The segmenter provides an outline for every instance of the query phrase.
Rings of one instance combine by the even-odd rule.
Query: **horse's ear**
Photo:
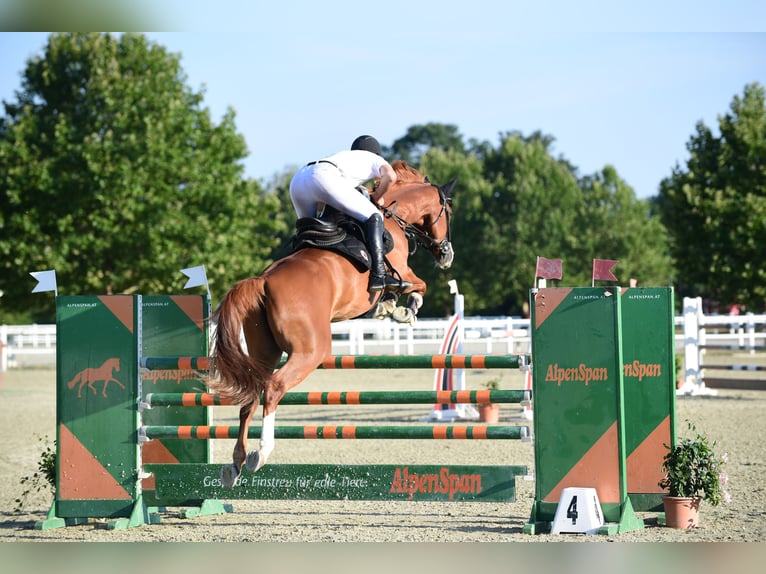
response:
[[[457,183],[459,179],[455,178],[448,183],[439,187],[444,196],[450,198],[453,189]]]

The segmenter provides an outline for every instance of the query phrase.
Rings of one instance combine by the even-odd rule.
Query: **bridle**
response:
[[[432,229],[442,217],[445,217],[447,225],[447,233],[446,238],[438,242],[424,230],[417,226],[408,222],[396,214],[398,203],[396,200],[392,202],[387,206],[379,206],[385,217],[394,220],[398,226],[402,229],[409,243],[413,239],[411,248],[408,252],[411,257],[416,251],[419,242],[423,247],[432,251],[437,250],[443,255],[451,251],[451,213],[452,199],[446,194],[442,188],[433,184],[429,184],[437,190],[441,207],[440,213],[431,224]]]

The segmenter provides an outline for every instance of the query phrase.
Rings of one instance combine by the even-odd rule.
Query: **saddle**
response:
[[[313,248],[329,250],[337,253],[345,257],[355,264],[360,271],[368,271],[371,267],[371,259],[362,225],[354,219],[332,207],[326,206],[322,214],[321,218],[309,217],[298,219],[296,223],[296,233],[292,239],[293,252],[306,248]],[[392,237],[386,229],[383,235],[384,253],[389,253],[394,247]]]

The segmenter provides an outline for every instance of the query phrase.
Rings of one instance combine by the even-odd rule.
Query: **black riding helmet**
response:
[[[367,135],[361,135],[354,140],[351,146],[350,150],[365,150],[382,156],[382,149],[380,143],[374,137]]]

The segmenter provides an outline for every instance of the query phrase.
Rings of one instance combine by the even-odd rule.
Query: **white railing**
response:
[[[691,392],[703,391],[706,370],[729,371],[766,371],[766,356],[761,352],[766,351],[766,315],[747,314],[741,315],[704,315],[702,305],[702,298],[683,298],[683,315],[676,318],[676,328],[681,327],[681,342],[676,336],[676,350],[683,349],[684,370],[683,374],[684,388]],[[746,357],[743,364],[733,364],[715,365],[705,362],[705,354],[714,350],[730,352],[736,351],[735,356],[739,361]]]
[[[22,326],[0,325],[0,371],[4,371],[10,368],[33,366],[54,365],[56,349],[56,324],[50,324],[39,325],[35,324]]]
[[[358,319],[332,324],[333,337],[332,348],[333,354],[341,355],[378,354],[434,354],[439,352],[439,348],[449,326],[449,319],[421,319],[413,326],[398,324],[391,321],[367,320]],[[505,317],[497,318],[465,317],[463,323],[463,352],[467,354],[500,354],[529,353],[531,344],[528,319]]]

